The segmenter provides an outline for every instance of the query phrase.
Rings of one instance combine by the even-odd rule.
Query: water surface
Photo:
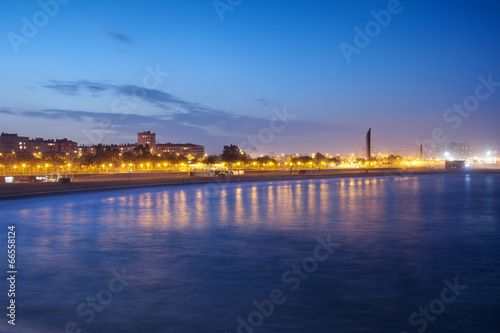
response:
[[[3,320],[0,325],[1,332],[64,332],[66,324],[87,332],[238,332],[238,316],[248,324],[240,326],[239,332],[400,332],[498,332],[500,310],[500,177],[496,175],[459,175],[357,178],[198,185],[103,192],[28,199],[0,203],[1,227],[5,235],[0,245],[6,248],[7,225],[15,224],[17,229],[18,280],[17,285],[17,324],[14,330]],[[274,289],[283,291],[282,301],[268,317],[258,314],[254,301],[265,304]],[[311,259],[320,239],[328,239],[339,246],[315,267]],[[455,299],[448,303],[440,301],[446,280],[453,284],[456,280],[459,285],[466,286],[458,295],[448,292],[444,296]],[[418,314],[411,325],[408,317],[431,303],[439,314],[428,317]],[[311,273],[287,273],[293,265],[301,266],[305,259]],[[113,279],[122,273],[126,275],[124,286]],[[97,309],[87,305],[93,300],[97,302]],[[8,286],[4,280],[0,287],[6,291]],[[255,328],[247,323],[261,324]],[[7,270],[6,256],[3,271]]]

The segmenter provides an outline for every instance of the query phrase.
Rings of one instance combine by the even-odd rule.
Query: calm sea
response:
[[[452,332],[500,332],[500,175],[455,174],[380,178],[362,178],[236,183],[139,189],[48,197],[0,202],[2,260],[0,332],[105,332],[109,333],[166,332]],[[16,287],[16,327],[7,324],[7,228],[16,225],[17,274]]]

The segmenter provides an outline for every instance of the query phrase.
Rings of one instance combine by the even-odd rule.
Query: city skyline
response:
[[[0,86],[4,94],[0,109],[2,122],[0,130],[7,133],[30,133],[30,137],[66,137],[81,144],[134,142],[135,133],[148,129],[158,134],[161,142],[194,142],[204,145],[208,154],[218,154],[224,145],[235,144],[248,150],[256,147],[261,154],[321,151],[336,154],[363,153],[363,135],[369,127],[376,128],[376,150],[418,150],[421,143],[427,151],[430,146],[445,146],[452,142],[470,142],[471,149],[479,154],[498,149],[500,139],[498,106],[500,102],[500,48],[497,40],[500,23],[495,19],[500,7],[495,1],[471,2],[442,1],[437,4],[429,1],[376,1],[355,3],[319,1],[315,4],[256,1],[225,7],[210,1],[193,4],[178,1],[142,3],[134,1],[119,3],[49,1],[8,2],[0,18],[0,30],[3,35],[0,50],[4,56]]]
[[[116,149],[122,153],[134,152],[136,147],[149,147],[153,155],[161,156],[172,153],[200,159],[210,155],[205,153],[205,147],[191,142],[181,143],[166,142],[162,143],[156,141],[156,134],[149,131],[137,132],[137,139],[135,143],[129,143],[108,144],[100,142],[92,144],[80,144],[68,138],[44,138],[24,136],[17,133],[1,133],[0,140],[0,156],[18,153],[29,155],[34,154],[37,158],[39,153],[47,153],[51,154],[58,153],[80,156],[90,154],[95,154],[98,147],[107,147]],[[496,159],[498,150],[488,150],[484,154],[473,151],[468,142],[457,142],[451,141],[448,145],[434,146],[429,150],[425,151],[423,142],[417,151],[409,151],[405,149],[389,150],[380,149],[376,150],[371,143],[371,127],[365,137],[365,146],[362,154],[355,153],[343,155],[317,151],[312,153],[296,152],[286,154],[273,152],[266,154],[258,154],[255,149],[245,150],[238,146],[240,151],[252,158],[267,156],[273,158],[281,158],[285,156],[312,156],[322,154],[333,156],[354,158],[360,157],[369,160],[391,155],[406,158],[416,158],[422,160],[465,160],[476,161]],[[221,156],[217,152],[209,156]],[[227,146],[223,146],[222,152]]]

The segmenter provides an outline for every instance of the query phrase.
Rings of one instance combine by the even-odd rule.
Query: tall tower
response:
[[[147,144],[150,148],[153,154],[156,150],[156,134],[149,131],[144,131],[143,133],[139,132],[138,135],[138,145],[146,146]]]
[[[419,157],[422,161],[423,157],[423,143],[422,143],[419,148],[419,155],[420,155]]]
[[[366,154],[366,158],[368,161],[371,157],[371,127],[370,127],[366,135],[366,151],[365,149]]]

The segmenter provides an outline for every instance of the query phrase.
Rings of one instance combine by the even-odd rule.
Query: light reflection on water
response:
[[[471,287],[430,326],[428,331],[451,332],[491,332],[496,323],[492,310],[500,308],[498,280],[500,265],[499,218],[500,177],[490,175],[450,175],[409,177],[336,179],[224,184],[220,187],[203,185],[131,190],[40,198],[0,203],[3,231],[9,223],[17,224],[19,271],[18,283],[19,319],[16,332],[62,332],[67,321],[75,321],[84,332],[236,332],[236,318],[254,311],[253,300],[264,300],[274,288],[287,289],[280,276],[292,265],[311,255],[318,237],[332,236],[341,246],[296,292],[287,294],[287,301],[254,332],[384,332],[417,331],[407,323],[409,315],[440,295],[443,280],[457,278]],[[112,270],[124,268],[136,277],[89,325],[75,311],[77,305],[107,286]],[[15,332],[2,323],[0,331]]]

